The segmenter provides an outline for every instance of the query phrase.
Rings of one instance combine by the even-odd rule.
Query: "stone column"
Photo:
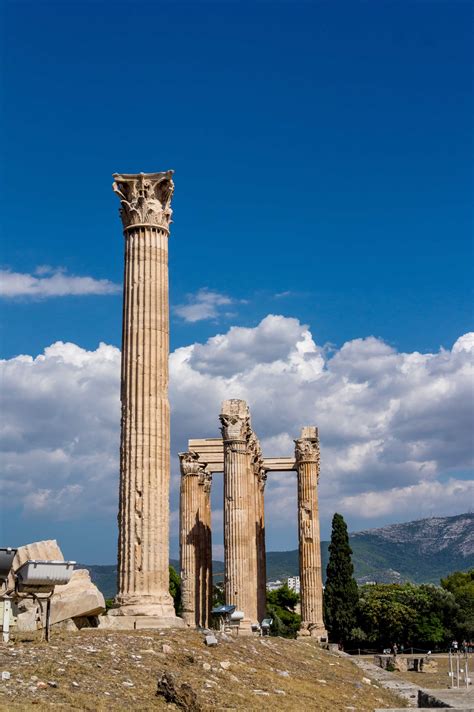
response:
[[[176,618],[172,599],[169,593],[169,507],[170,447],[168,385],[169,331],[168,280],[168,240],[171,217],[171,199],[173,191],[172,171],[154,174],[114,175],[113,189],[120,199],[125,242],[121,391],[122,405],[119,514],[118,593],[112,615],[135,616],[152,616],[160,619],[163,625],[179,625],[182,621]]]
[[[198,618],[198,625],[202,627],[209,627],[211,623],[211,616],[213,593],[212,558],[212,540],[211,517],[211,495],[212,475],[202,468],[200,475],[200,491],[201,495],[200,506],[200,520],[202,524],[201,549],[199,572],[198,586],[200,606],[200,615]]]
[[[255,528],[255,510],[249,507],[250,496],[254,494],[253,483],[254,476],[251,466],[247,445],[250,426],[249,410],[244,400],[231,399],[223,402],[220,418],[224,449],[224,540],[225,562],[225,593],[226,603],[235,605],[237,609],[244,612],[245,617],[240,626],[241,632],[250,632],[252,623],[257,623],[257,582],[255,537],[251,534]]]
[[[266,612],[266,555],[265,532],[264,499],[264,492],[267,476],[267,474],[261,463],[258,468],[257,476],[256,499],[256,534],[257,556],[257,610],[259,624],[265,618]]]
[[[256,555],[255,567],[257,574],[256,582],[257,610],[257,617],[259,624],[265,616],[266,608],[266,563],[265,540],[264,507],[264,490],[267,476],[264,467],[263,456],[259,441],[254,432],[250,431],[248,442],[248,447],[250,454],[253,477],[251,479],[252,483],[251,498],[249,513],[254,518],[254,527],[250,534],[252,548]]]
[[[302,428],[301,438],[295,441],[296,446],[295,451],[298,485],[299,558],[300,568],[301,624],[300,634],[305,635],[310,635],[319,639],[328,639],[323,620],[321,558],[318,498],[317,488],[319,475],[320,457],[318,433],[317,428],[310,426]]]
[[[211,475],[205,472],[204,464],[198,461],[199,455],[193,452],[179,453],[181,468],[180,516],[180,559],[182,603],[182,617],[188,626],[207,626],[210,621],[210,609],[212,602],[212,562],[210,506]]]

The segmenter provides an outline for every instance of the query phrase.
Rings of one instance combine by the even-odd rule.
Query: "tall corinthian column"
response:
[[[169,331],[168,280],[168,241],[173,189],[172,171],[150,174],[114,175],[113,189],[120,199],[125,242],[121,391],[122,404],[119,514],[118,591],[113,615],[136,616],[153,616],[161,619],[164,625],[176,625],[183,622],[176,618],[172,599],[169,593],[169,503],[170,447],[168,385]]]
[[[264,492],[267,476],[265,469],[260,465],[257,476],[258,480],[256,507],[256,532],[257,554],[257,602],[258,620],[260,624],[265,617],[266,613],[266,553],[265,530],[264,501]]]
[[[220,418],[224,449],[224,542],[225,564],[225,599],[227,604],[235,605],[237,609],[244,612],[244,619],[239,627],[242,632],[250,632],[252,623],[257,623],[257,584],[255,536],[251,534],[255,531],[255,506],[249,507],[250,495],[254,496],[254,477],[247,446],[247,440],[250,426],[249,410],[244,400],[232,399],[223,402]]]
[[[253,540],[252,545],[256,555],[256,568],[257,576],[256,580],[257,606],[257,619],[260,624],[266,614],[266,562],[265,539],[264,500],[264,492],[267,476],[264,466],[264,460],[259,440],[251,430],[248,445],[251,459],[252,473],[253,471],[251,499],[253,497],[253,505],[249,511],[254,514],[254,530],[250,533]]]
[[[199,462],[197,453],[191,451],[179,454],[181,467],[180,518],[180,559],[183,618],[187,625],[205,627],[210,624],[210,612],[212,605],[212,561],[211,538],[211,508],[210,503],[211,475],[205,472],[204,464]]]
[[[310,635],[319,639],[327,639],[327,633],[325,629],[323,620],[321,558],[318,495],[317,489],[319,476],[320,458],[318,431],[316,427],[309,426],[302,429],[301,438],[295,441],[295,457],[297,470],[298,490],[299,555],[300,571],[301,619],[301,635]]]

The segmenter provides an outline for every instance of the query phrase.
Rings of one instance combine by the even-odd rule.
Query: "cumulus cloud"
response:
[[[174,313],[187,322],[192,323],[204,320],[216,320],[221,314],[221,308],[235,303],[235,300],[224,294],[204,288],[202,288],[194,294],[188,295],[188,300],[186,304],[178,305],[174,307]]]
[[[177,452],[186,448],[188,437],[218,437],[218,415],[222,399],[232,397],[244,398],[250,404],[254,426],[266,455],[290,455],[302,425],[319,425],[322,453],[320,495],[323,526],[335,510],[347,514],[351,527],[437,514],[450,514],[467,509],[472,502],[473,484],[464,477],[472,464],[473,395],[472,390],[474,334],[462,335],[450,350],[441,349],[435,353],[399,352],[378,338],[355,339],[330,352],[317,344],[308,328],[296,319],[270,315],[254,328],[234,327],[202,344],[197,343],[175,350],[170,356],[170,396],[172,411],[172,485],[173,533],[176,537],[178,483]],[[2,362],[4,420],[1,433],[7,502],[19,502],[24,510],[51,517],[98,516],[115,517],[117,489],[119,428],[119,349],[102,344],[94,351],[87,351],[76,345],[57,342],[36,358],[21,356]],[[266,506],[271,548],[293,548],[297,543],[290,533],[296,531],[295,476],[286,473],[271,475],[267,485]],[[221,527],[221,512],[215,511],[215,531]]]
[[[94,351],[87,351],[74,344],[57,342],[35,358],[23,355],[0,362],[2,386],[2,411],[4,415],[0,424],[0,444],[2,452],[2,500],[10,506],[21,505],[25,511],[43,512],[47,515],[62,519],[82,515],[86,510],[98,512],[115,512],[118,444],[120,352],[117,348],[102,344]]]
[[[34,274],[20,273],[9,270],[0,270],[0,297],[7,298],[23,298],[42,299],[54,297],[73,295],[102,295],[115,294],[121,291],[121,286],[105,279],[98,280],[91,277],[85,277],[70,275],[62,268],[52,268],[48,266],[39,266]]]

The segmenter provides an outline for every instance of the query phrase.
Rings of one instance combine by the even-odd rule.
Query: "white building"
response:
[[[299,576],[296,576],[292,577],[288,577],[287,582],[288,588],[298,594],[300,594],[300,578]]]

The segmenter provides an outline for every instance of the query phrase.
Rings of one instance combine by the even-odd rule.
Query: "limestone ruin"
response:
[[[84,569],[75,569],[68,584],[56,586],[51,601],[51,624],[67,624],[71,630],[76,630],[84,625],[91,626],[97,626],[100,615],[105,612],[105,603],[104,596],[92,582],[88,571]],[[29,598],[16,600],[13,603],[12,616],[18,631],[29,632],[45,627],[45,611],[40,601]],[[18,548],[12,566],[12,572],[16,570],[24,563],[29,560],[47,560],[64,561],[63,553],[55,540],[46,540],[25,545]],[[11,572],[7,588],[14,590],[13,574]]]
[[[172,211],[171,200],[174,188],[171,171],[150,174],[114,175],[113,191],[120,197],[125,246],[121,388],[122,415],[121,421],[118,574],[118,590],[115,607],[110,615],[129,617],[130,626],[134,627],[136,616],[151,616],[165,626],[183,624],[176,616],[169,590],[169,508],[170,440],[168,386],[169,330],[168,241]]]
[[[114,175],[113,191],[120,197],[125,247],[121,389],[122,416],[121,421],[118,574],[118,590],[114,607],[101,625],[125,628],[167,627],[185,624],[204,627],[210,624],[212,598],[211,487],[213,472],[224,472],[225,600],[245,613],[240,629],[246,633],[265,617],[266,601],[264,492],[268,471],[297,471],[298,505],[302,622],[302,633],[326,638],[322,616],[322,589],[317,485],[319,470],[319,445],[316,427],[306,427],[296,442],[296,457],[265,459],[252,427],[247,403],[238,399],[225,400],[220,415],[222,438],[189,442],[189,452],[181,453],[180,546],[183,618],[177,618],[169,591],[169,525],[170,435],[168,389],[169,329],[168,278],[168,242],[172,211],[171,203],[174,187],[171,171],[149,174]]]
[[[188,445],[188,452],[180,454],[182,475],[180,513],[180,539],[182,590],[185,622],[189,625],[202,625],[204,610],[208,611],[209,603],[205,602],[202,581],[212,580],[211,555],[206,555],[207,567],[200,551],[210,552],[211,542],[210,493],[206,499],[205,522],[201,517],[200,499],[196,494],[198,478],[208,476],[208,491],[214,474],[224,472],[224,523],[225,601],[245,613],[240,626],[240,632],[251,632],[252,626],[261,622],[265,615],[266,599],[264,491],[268,473],[274,471],[296,471],[298,492],[299,552],[301,589],[301,635],[310,635],[320,640],[327,639],[322,610],[322,583],[318,497],[317,490],[320,466],[318,430],[314,426],[303,427],[300,439],[295,440],[295,456],[285,458],[264,458],[258,439],[252,429],[249,409],[244,400],[233,399],[224,401],[220,415],[222,438],[190,439]],[[191,469],[196,483],[193,488],[188,485]]]

